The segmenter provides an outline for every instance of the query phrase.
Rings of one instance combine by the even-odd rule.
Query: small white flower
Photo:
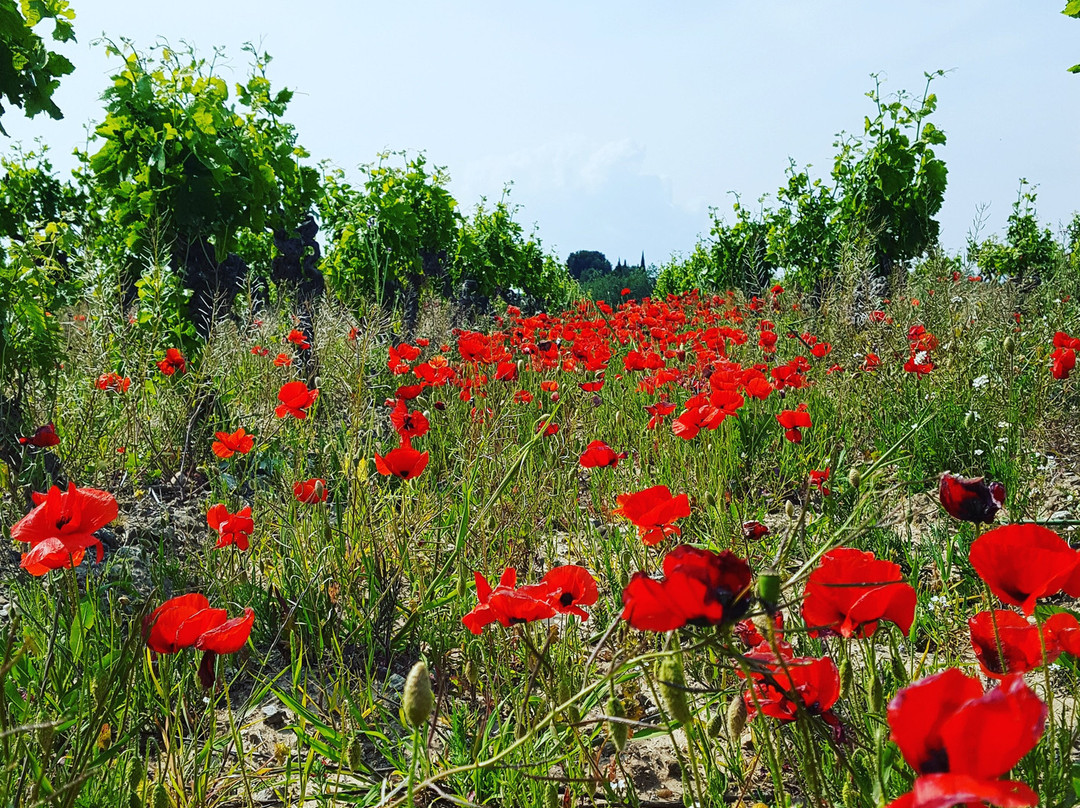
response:
[[[985,375],[982,375],[972,380],[972,388],[978,389],[988,384],[989,382],[989,376]]]
[[[975,456],[980,456],[984,454],[984,452],[982,449],[978,449],[974,451]]]

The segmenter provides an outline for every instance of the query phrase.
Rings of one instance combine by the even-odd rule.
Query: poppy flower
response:
[[[800,430],[804,428],[809,428],[813,426],[809,413],[801,409],[794,410],[785,410],[775,416],[776,420],[785,430],[785,438],[789,441],[797,444],[802,441],[802,434]]]
[[[830,490],[826,484],[831,474],[831,469],[827,468],[823,470],[813,470],[809,471],[809,481],[812,486],[817,488],[822,495],[827,496],[831,494]]]
[[[500,361],[496,367],[494,377],[496,381],[512,382],[518,380],[518,368],[516,362],[506,361]]]
[[[70,482],[67,491],[52,486],[47,494],[33,492],[31,496],[36,507],[11,527],[11,539],[30,544],[30,551],[23,555],[21,565],[30,575],[41,576],[51,570],[78,566],[82,561],[88,548],[96,547],[98,564],[103,560],[103,545],[94,533],[115,519],[118,514],[118,503],[110,493],[92,488],[78,488]]]
[[[269,355],[269,349],[263,346],[256,344],[251,348],[251,354],[257,356],[261,357],[265,357]]]
[[[143,620],[143,631],[145,640],[152,651],[159,654],[172,654],[193,645],[204,632],[225,622],[228,613],[224,610],[211,609],[207,597],[198,593],[192,593],[168,599]]]
[[[278,418],[283,418],[290,414],[301,420],[307,418],[307,409],[317,400],[319,393],[318,389],[309,390],[304,382],[298,380],[287,383],[280,388],[277,398],[282,403],[276,408],[275,413]]]
[[[375,462],[377,471],[384,476],[395,476],[403,479],[411,479],[420,475],[426,467],[429,457],[429,452],[420,452],[412,447],[407,439],[403,439],[402,444],[388,452],[384,457],[375,452]]]
[[[930,358],[928,352],[924,351],[912,351],[911,355],[903,367],[906,372],[916,374],[917,379],[933,371],[936,367]]]
[[[579,458],[579,464],[584,468],[609,467],[616,467],[619,460],[624,459],[629,455],[625,452],[617,453],[601,440],[595,440],[589,443],[585,451]]]
[[[533,394],[527,390],[519,390],[514,395],[514,402],[520,404],[530,404],[533,400]]]
[[[215,664],[217,655],[237,653],[244,645],[250,636],[254,621],[254,611],[248,606],[243,615],[228,620],[203,632],[194,643],[195,648],[204,652],[198,671],[198,677],[203,687],[210,687],[215,681]]]
[[[408,439],[421,437],[429,432],[429,421],[421,411],[410,411],[406,401],[402,399],[397,399],[393,410],[390,415],[391,422],[401,438]]]
[[[305,481],[295,483],[293,487],[294,496],[297,501],[304,504],[315,504],[323,502],[327,499],[328,493],[327,485],[325,480],[321,478],[312,478]]]
[[[1064,380],[1068,378],[1071,372],[1076,367],[1076,352],[1074,348],[1066,348],[1058,347],[1051,354],[1052,365],[1051,370],[1053,378],[1060,380]]]
[[[240,551],[246,551],[249,547],[249,537],[254,531],[254,523],[251,515],[252,511],[251,506],[246,506],[236,513],[232,514],[222,502],[212,506],[207,513],[207,522],[210,528],[218,532],[219,538],[214,549],[218,549],[234,544]]]
[[[999,482],[984,482],[984,477],[968,478],[945,471],[940,479],[939,490],[939,499],[943,508],[954,518],[975,523],[991,523],[1004,503],[1006,488]]]
[[[599,393],[602,389],[604,385],[604,379],[600,379],[595,381],[579,383],[579,387],[583,392],[590,393]]]
[[[765,664],[765,671],[751,673],[752,684],[744,696],[748,717],[752,718],[757,714],[759,707],[762,715],[787,722],[797,720],[801,711],[811,715],[823,715],[828,714],[840,695],[840,679],[837,667],[830,658],[792,658]]]
[[[236,454],[246,454],[251,451],[254,445],[254,438],[246,432],[245,428],[239,428],[234,433],[215,432],[216,439],[211,446],[213,453],[221,459],[227,459]]]
[[[803,616],[811,637],[828,634],[838,634],[846,638],[863,638],[874,635],[880,620],[894,622],[906,637],[913,621],[917,598],[914,588],[904,581],[899,565],[883,559],[876,559],[873,553],[842,547],[824,553],[818,566],[808,578],[804,595]]]
[[[636,629],[654,631],[671,631],[691,624],[700,626],[715,625],[736,620],[744,613],[749,601],[746,597],[753,576],[749,564],[729,551],[717,552],[680,545],[666,555],[663,564],[664,578],[657,580],[639,571],[632,576],[622,595],[624,607],[622,618]]]
[[[1080,624],[1072,615],[1065,613],[1056,614],[1046,621],[1041,629],[1014,611],[1002,610],[979,612],[968,621],[971,645],[981,668],[987,677],[1001,679],[1008,674],[1028,672],[1054,662],[1065,649],[1058,637],[1080,630]]]
[[[649,546],[655,545],[669,535],[681,535],[681,529],[673,524],[674,520],[690,516],[689,498],[685,493],[674,497],[666,485],[658,485],[635,493],[619,495],[617,499],[617,506],[613,513],[624,516],[637,527],[642,541]]]
[[[55,429],[55,425],[51,422],[43,426],[37,428],[33,434],[27,437],[18,437],[19,444],[42,448],[54,446],[60,444],[60,439]]]
[[[548,601],[550,590],[546,584],[540,584],[516,590],[516,571],[512,568],[506,568],[497,587],[493,589],[484,576],[478,572],[474,574],[479,604],[462,619],[463,624],[474,634],[480,634],[484,626],[497,622],[506,627],[539,619],[545,619],[555,616],[556,610]]]
[[[165,358],[161,360],[157,363],[160,371],[167,376],[171,376],[178,371],[182,373],[186,371],[186,359],[178,349],[174,348],[167,349]]]
[[[310,349],[311,345],[304,333],[296,328],[290,331],[287,337],[287,341],[295,345],[301,350]]]
[[[598,587],[595,579],[585,568],[578,565],[563,565],[552,568],[542,579],[542,584],[547,590],[546,600],[556,612],[573,614],[584,620],[588,620],[588,614],[580,607],[594,605],[598,599]]]
[[[1074,591],[1076,571],[1080,557],[1060,536],[1047,528],[1033,524],[1012,524],[993,529],[979,536],[971,545],[969,559],[976,572],[1002,602],[1020,607],[1025,615],[1032,615],[1036,599],[1055,595],[1064,588],[1074,596],[1080,593]]]
[[[742,523],[742,532],[743,536],[746,541],[753,541],[764,537],[771,534],[770,528],[758,521],[751,520]]]
[[[901,689],[887,707],[887,718],[893,739],[904,758],[918,775],[911,793],[890,804],[910,808],[945,808],[956,804],[988,802],[1000,806],[1035,806],[1037,795],[1023,783],[999,780],[1035,746],[1044,731],[1047,707],[1025,683],[1021,675],[1006,676],[999,686],[985,693],[979,681],[952,668]]]
[[[864,372],[874,372],[881,364],[880,358],[876,353],[868,352],[865,357],[863,368]]]
[[[95,382],[95,386],[99,389],[105,391],[111,391],[125,393],[130,389],[131,381],[130,377],[122,377],[114,371],[100,375]]]
[[[665,417],[673,413],[676,408],[676,404],[662,400],[645,407],[646,412],[650,415],[650,419],[647,425],[647,429],[652,430],[662,423]]]
[[[558,433],[560,428],[558,424],[553,423],[547,420],[542,420],[537,424],[536,429],[537,433],[542,431],[545,437],[550,437]]]
[[[274,358],[274,365],[277,367],[291,367],[293,359],[288,354],[280,353]]]

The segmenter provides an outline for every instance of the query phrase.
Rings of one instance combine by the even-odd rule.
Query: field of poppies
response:
[[[591,806],[735,805],[942,808],[953,805],[1068,806],[1079,802],[1078,733],[1080,551],[1071,547],[1075,527],[1078,309],[1070,294],[1044,287],[1031,293],[955,271],[935,273],[931,266],[870,306],[842,293],[810,300],[777,284],[761,298],[698,292],[527,316],[516,308],[451,329],[446,303],[430,302],[409,340],[392,313],[325,302],[299,320],[287,299],[219,321],[201,349],[167,349],[115,301],[91,299],[61,313],[65,358],[56,384],[24,395],[40,427],[22,436],[19,469],[4,467],[2,523],[11,540],[0,611],[0,804],[114,806],[420,805]]]

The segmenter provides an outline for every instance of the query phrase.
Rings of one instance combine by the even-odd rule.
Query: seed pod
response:
[[[728,736],[732,741],[737,741],[745,728],[747,721],[748,714],[745,699],[741,693],[735,695],[729,703],[726,713],[726,725]]]
[[[609,722],[609,728],[613,742],[618,752],[622,752],[628,740],[628,725],[620,721]],[[621,700],[617,698],[612,694],[607,703],[607,711],[608,715],[614,718],[626,718],[626,710]]]
[[[135,791],[141,784],[145,775],[145,768],[141,758],[135,757],[129,762],[127,772],[127,779],[129,787]]]
[[[427,668],[423,661],[418,661],[411,670],[406,680],[403,695],[403,707],[408,724],[415,728],[423,726],[430,716],[434,705],[434,700]]]
[[[796,509],[794,505],[791,501],[786,501],[784,510],[786,515],[790,519],[794,519],[796,514]]]
[[[456,594],[459,600],[465,598],[468,593],[468,585],[463,571],[459,572],[456,589]]]
[[[470,659],[466,662],[465,669],[465,676],[467,681],[474,687],[477,685],[479,678],[479,674],[478,669],[474,661]]]
[[[780,595],[781,580],[779,575],[773,570],[766,570],[759,575],[757,583],[757,594],[759,599],[769,613],[774,611],[779,601]]]
[[[133,792],[129,795],[128,804],[128,808],[145,808],[142,800],[138,794]]]
[[[839,676],[841,687],[841,696],[845,698],[850,691],[853,680],[853,673],[850,658],[844,657],[841,661],[839,668]]]
[[[363,743],[361,735],[355,734],[351,739],[348,750],[348,761],[350,769],[357,772],[362,766],[363,762]]]
[[[842,802],[845,808],[856,808],[856,796],[854,778],[849,775],[842,788]]]
[[[544,801],[545,808],[560,808],[561,802],[558,786],[556,783],[548,783],[545,788]]]
[[[154,808],[172,808],[171,800],[163,784],[159,781],[154,788],[153,797],[153,804]]]
[[[965,414],[964,421],[964,425],[965,429],[970,429],[974,426],[975,420],[975,414],[973,411],[969,411]]]
[[[861,473],[858,468],[854,467],[849,470],[848,479],[849,485],[853,488],[858,489],[862,483]]]
[[[693,718],[693,712],[690,706],[682,666],[677,659],[669,657],[661,662],[657,674],[659,692],[665,708],[669,715],[680,724],[689,723]]]
[[[881,711],[883,704],[883,686],[880,677],[875,675],[871,681],[869,692],[869,706],[870,712],[877,714]]]
[[[709,508],[715,508],[717,503],[716,497],[714,495],[711,491],[707,491],[704,496],[706,504]]]
[[[1009,353],[1013,352],[1015,348],[1015,341],[1011,335],[1005,337],[1002,344],[1005,351]]]
[[[706,728],[707,737],[714,738],[718,737],[725,727],[726,723],[726,715],[725,711],[718,710],[711,718]]]

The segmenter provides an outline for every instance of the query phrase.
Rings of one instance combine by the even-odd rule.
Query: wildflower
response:
[[[429,457],[429,452],[420,452],[412,447],[408,439],[403,439],[401,445],[382,456],[375,452],[375,460],[376,468],[381,475],[388,476],[395,476],[401,479],[412,479],[420,475],[426,467]]]
[[[216,679],[214,671],[217,655],[237,653],[249,639],[254,622],[254,611],[248,606],[243,615],[233,618],[203,632],[193,644],[196,649],[204,652],[198,671],[198,677],[203,687],[210,687]]]
[[[809,428],[813,425],[809,413],[804,409],[798,409],[794,410],[785,410],[775,416],[776,420],[785,430],[785,438],[789,441],[797,444],[801,442],[803,437],[800,430],[804,428]]]
[[[667,554],[663,563],[664,578],[657,580],[639,571],[633,575],[623,593],[623,618],[634,628],[652,631],[671,631],[690,624],[702,626],[736,621],[748,607],[752,575],[749,565],[730,551],[716,552],[680,545]]]
[[[110,493],[92,488],[78,488],[71,482],[65,492],[53,485],[47,494],[33,492],[31,496],[35,506],[29,513],[11,527],[11,538],[15,541],[29,544],[29,552],[22,556],[21,567],[33,576],[41,576],[54,569],[76,567],[83,561],[87,548],[96,547],[98,564],[103,560],[103,545],[94,533],[115,519],[118,514],[118,503]]]
[[[60,438],[56,431],[54,424],[51,422],[43,426],[37,428],[31,436],[18,438],[19,444],[42,448],[54,446],[60,444]]]
[[[217,654],[230,654],[239,651],[247,641],[254,623],[254,612],[250,607],[245,609],[244,614],[230,620],[226,610],[210,608],[208,599],[201,594],[193,593],[172,598],[165,602],[143,620],[143,634],[148,647],[157,654],[171,654],[193,647],[204,652],[199,669],[200,683],[206,688],[214,683],[214,665]]]
[[[601,440],[595,440],[589,443],[584,453],[579,457],[579,465],[584,468],[609,467],[615,468],[620,460],[624,459],[628,456],[626,452],[617,453]]]
[[[421,437],[429,432],[429,421],[421,411],[410,411],[406,401],[402,399],[397,399],[393,410],[389,416],[394,428],[402,439],[409,439]]]
[[[310,349],[311,345],[304,333],[296,329],[291,330],[286,339],[290,343],[302,350]]]
[[[234,544],[240,551],[246,551],[249,547],[249,537],[254,531],[254,523],[252,517],[252,510],[250,506],[246,506],[236,513],[232,514],[222,502],[212,506],[207,513],[207,522],[209,527],[218,532],[219,538],[214,548],[218,549]]]
[[[1080,624],[1074,616],[1065,612],[1052,615],[1041,628],[1013,611],[1001,609],[992,612],[984,610],[968,620],[971,645],[981,668],[987,677],[999,679],[1014,673],[1023,674],[1055,661],[1068,648],[1076,649],[1076,640],[1080,635]]]
[[[1070,595],[1080,595],[1076,573],[1080,556],[1057,534],[1045,527],[1029,523],[1007,525],[988,531],[977,538],[970,547],[969,559],[976,572],[1002,602],[1020,607],[1025,615],[1032,615],[1036,599],[1056,595],[1064,588]]]
[[[766,671],[751,673],[751,687],[743,696],[748,717],[753,718],[760,708],[760,714],[786,722],[796,720],[802,712],[811,715],[831,715],[830,711],[840,695],[840,676],[835,664],[829,657],[817,658],[792,657],[784,660],[765,663]]]
[[[280,388],[277,398],[282,403],[276,408],[275,413],[278,418],[282,418],[290,414],[301,420],[307,417],[307,409],[318,399],[319,389],[308,389],[303,381],[293,381],[287,383]]]
[[[662,400],[645,407],[646,412],[650,415],[650,419],[647,425],[647,429],[652,430],[656,428],[659,424],[663,422],[664,418],[674,412],[676,405],[671,402]]]
[[[516,570],[508,567],[502,575],[498,585],[493,590],[484,576],[477,571],[474,576],[479,604],[462,619],[463,624],[474,634],[480,634],[484,626],[497,622],[506,627],[539,619],[546,619],[554,616],[555,610],[547,600],[548,588],[542,584],[523,590],[516,589]]]
[[[742,531],[743,536],[746,541],[753,541],[765,537],[771,533],[770,529],[762,523],[754,520],[743,522]]]
[[[211,449],[216,456],[222,459],[227,459],[236,454],[246,454],[251,451],[254,445],[254,438],[246,432],[245,428],[239,428],[234,433],[215,432],[216,439],[212,444]]]
[[[1074,348],[1056,348],[1051,354],[1052,365],[1051,370],[1053,377],[1058,380],[1064,380],[1068,378],[1071,372],[1075,368],[1076,362],[1076,353]]]
[[[519,390],[514,395],[513,401],[518,404],[530,404],[533,400],[533,394],[527,390]]]
[[[326,480],[319,478],[312,478],[308,480],[295,483],[293,487],[294,496],[297,501],[304,504],[315,504],[323,502],[327,499],[328,493]]]
[[[280,353],[274,358],[274,365],[277,367],[291,367],[293,360],[288,354]]]
[[[1004,503],[1005,493],[1004,486],[998,482],[985,483],[983,477],[967,478],[946,471],[939,481],[939,499],[943,508],[954,518],[975,523],[991,523]]]
[[[261,345],[257,344],[251,348],[251,354],[255,356],[264,357],[269,356],[269,349]]]
[[[178,349],[174,348],[167,349],[165,358],[161,360],[157,363],[160,371],[167,376],[171,376],[178,371],[182,373],[186,371],[186,359]]]
[[[550,437],[558,433],[560,428],[558,424],[553,423],[549,420],[544,419],[537,423],[536,429],[537,433],[542,431],[545,437]]]
[[[817,488],[823,496],[827,496],[831,493],[826,483],[829,479],[831,472],[830,467],[823,470],[813,470],[809,471],[809,481],[812,486]]]
[[[563,565],[552,568],[542,579],[542,584],[547,590],[547,601],[556,612],[573,614],[584,620],[588,620],[588,614],[581,607],[594,605],[598,599],[598,587],[595,579],[585,568],[578,565]]]
[[[1006,677],[998,687],[984,693],[979,680],[953,668],[902,688],[888,705],[887,716],[892,739],[917,775],[912,791],[890,804],[894,808],[924,808],[981,802],[1013,808],[1037,805],[1038,797],[1025,783],[1000,779],[1036,745],[1045,728],[1047,708],[1018,674]]]
[[[899,564],[876,558],[873,553],[842,547],[825,553],[818,566],[808,578],[803,603],[803,618],[811,636],[838,634],[846,638],[872,637],[880,620],[894,622],[906,637],[914,618],[917,594],[912,586],[904,582]]]
[[[111,391],[125,393],[129,390],[132,380],[128,377],[122,377],[118,374],[114,372],[109,372],[99,376],[95,382],[96,388],[103,391]]]
[[[626,518],[637,527],[642,541],[647,545],[655,545],[669,535],[681,535],[681,529],[672,523],[676,520],[690,515],[689,497],[684,493],[674,497],[666,485],[658,485],[635,493],[619,495],[617,499],[617,507],[613,512]]]

